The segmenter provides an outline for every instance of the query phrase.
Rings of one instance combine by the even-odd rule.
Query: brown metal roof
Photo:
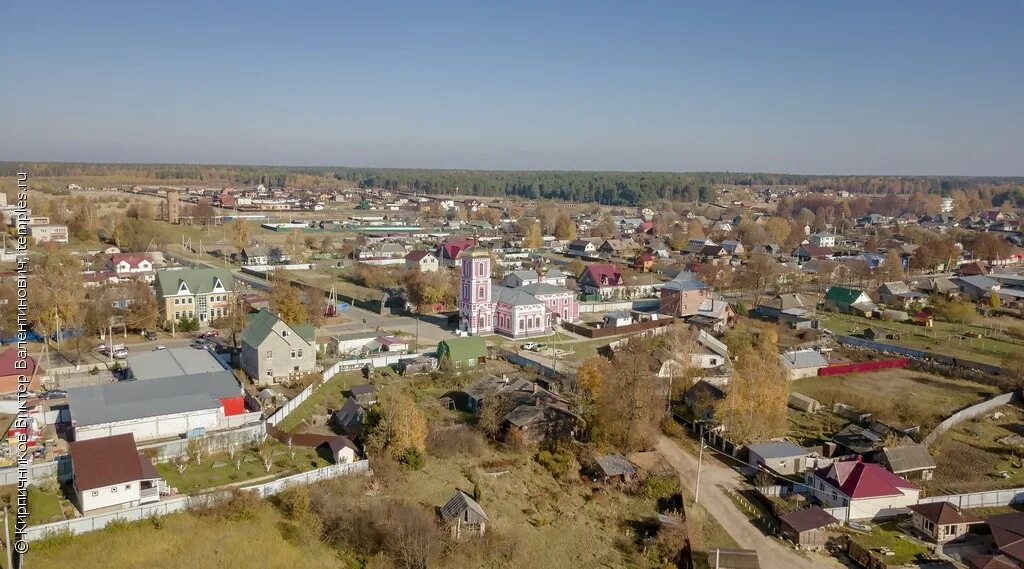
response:
[[[146,479],[140,460],[140,456],[136,448],[134,438],[131,433],[117,435],[69,443],[75,486],[80,491],[107,487],[122,483]]]
[[[840,523],[834,516],[833,516],[819,507],[812,507],[793,511],[781,516],[780,520],[795,531],[800,533]]]
[[[908,506],[908,509],[918,514],[937,525],[958,524],[969,524],[982,522],[981,518],[969,512],[962,511],[949,502],[934,502]]]

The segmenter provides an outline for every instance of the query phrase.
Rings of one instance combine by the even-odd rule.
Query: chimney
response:
[[[857,456],[856,454],[856,461],[857,463],[861,463],[863,459],[862,455],[858,454]]]
[[[503,373],[501,378],[503,382],[503,383],[507,384],[509,383],[509,379],[506,373]]]

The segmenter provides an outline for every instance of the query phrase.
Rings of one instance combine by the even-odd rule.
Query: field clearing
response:
[[[899,339],[879,339],[878,341],[915,349],[931,351],[940,354],[993,365],[1001,365],[1006,358],[1024,356],[1024,340],[1021,336],[1020,324],[1011,318],[1002,317],[984,320],[986,326],[971,324],[957,324],[935,321],[933,329],[917,325],[872,319],[842,314],[821,312],[817,315],[823,326],[840,335],[855,335],[869,327],[881,328],[900,335]]]
[[[1024,409],[1019,405],[1006,405],[985,416],[966,421],[944,433],[931,450],[937,466],[933,480],[926,482],[926,490],[932,494],[961,493],[1024,486],[1024,447],[1000,443],[1000,439],[1024,434],[1021,422],[1024,418]],[[992,417],[995,412],[1000,412],[1004,415],[998,419]]]
[[[957,410],[993,396],[999,392],[996,387],[909,369],[895,369],[886,371],[837,376],[804,378],[791,382],[791,391],[806,395],[829,407],[838,402],[845,403],[874,414],[879,419],[906,425],[919,425],[926,431]]]
[[[333,569],[358,566],[337,550],[319,543],[298,545],[289,541],[287,521],[268,503],[264,503],[254,518],[233,520],[187,512],[174,514],[154,520],[141,521],[79,536],[33,542],[26,557],[28,565],[43,567],[76,567],[81,569],[134,568],[161,569],[247,569],[254,567],[281,569],[296,567],[307,569]]]
[[[272,457],[273,464],[268,473],[259,457],[250,449],[239,449],[235,459],[231,459],[228,453],[218,453],[203,457],[201,465],[190,461],[181,474],[172,463],[161,463],[154,466],[169,485],[175,488],[181,493],[195,493],[221,486],[232,484],[241,484],[247,481],[267,477],[275,478],[323,467],[331,463],[319,456],[314,448],[294,446],[295,458],[291,458],[289,450],[281,443],[269,439],[268,451]],[[237,458],[242,459],[239,470],[234,466]]]

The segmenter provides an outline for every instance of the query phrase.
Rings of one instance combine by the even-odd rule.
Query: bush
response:
[[[536,456],[536,460],[556,478],[563,478],[570,474],[573,470],[574,456],[570,453],[563,451],[555,451],[541,450]]]
[[[417,449],[408,447],[399,460],[399,461],[407,470],[421,470],[425,464],[425,459],[423,453]]]
[[[650,499],[659,500],[670,498],[679,491],[679,482],[678,477],[654,475],[650,475],[644,482],[642,490],[644,495]]]

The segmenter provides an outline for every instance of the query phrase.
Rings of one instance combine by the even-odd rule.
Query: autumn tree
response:
[[[881,264],[877,270],[878,277],[880,281],[884,282],[901,281],[905,279],[906,275],[903,266],[903,261],[899,252],[895,250],[890,250],[884,256]]]
[[[971,250],[975,259],[985,260],[990,261],[1003,259],[1009,256],[1012,248],[1008,242],[1002,238],[992,233],[978,233],[968,244],[969,249]]]
[[[773,328],[765,326],[757,331],[746,329],[737,330],[728,338],[730,350],[736,358],[734,374],[727,387],[726,397],[716,406],[716,418],[724,425],[726,436],[735,443],[743,443],[774,438],[785,434],[787,430],[787,404],[789,388],[787,379],[779,358],[777,334]]]
[[[309,321],[309,314],[298,289],[290,284],[290,278],[287,272],[282,270],[275,270],[271,276],[270,303],[272,311],[289,326],[306,323]]]
[[[577,227],[576,223],[571,217],[564,213],[562,213],[557,218],[555,222],[554,235],[558,240],[568,241],[575,240],[577,236]]]
[[[156,300],[150,290],[148,285],[141,281],[133,281],[130,287],[129,295],[132,301],[128,308],[124,318],[125,324],[129,329],[140,331],[147,330],[153,330],[158,325],[160,314]]]
[[[523,239],[524,239],[524,247],[528,249],[536,249],[543,246],[543,237],[539,221],[531,224],[526,228]]]
[[[251,237],[251,228],[249,222],[245,219],[238,219],[232,224],[231,231],[231,240],[233,245],[240,251],[249,246]]]
[[[384,453],[401,462],[408,461],[409,454],[418,454],[421,458],[426,449],[426,439],[428,431],[427,419],[410,394],[398,387],[394,386],[382,391],[375,406],[371,409],[366,419],[367,445],[375,453]]]
[[[770,217],[765,223],[764,227],[765,231],[776,244],[784,244],[789,236],[791,231],[791,224],[786,219],[779,217]]]
[[[43,335],[48,343],[50,335],[79,325],[83,314],[81,308],[85,299],[83,279],[81,273],[81,262],[66,250],[53,244],[47,244],[44,248],[35,272],[28,282],[28,300],[27,313],[35,331]]]
[[[750,291],[754,305],[759,304],[764,293],[777,282],[780,271],[779,263],[765,255],[753,255],[749,261],[743,266],[739,272],[737,280],[744,289]]]
[[[286,249],[292,262],[301,262],[304,258],[307,251],[303,238],[298,229],[294,229],[288,233],[286,241]]]
[[[316,326],[323,325],[327,309],[327,302],[325,296],[325,292],[321,289],[311,286],[307,286],[303,292],[303,296],[306,303],[306,308],[308,317],[307,322]]]
[[[5,338],[17,333],[17,317],[18,313],[17,308],[17,289],[12,281],[0,282],[0,337]]]
[[[648,448],[656,437],[666,410],[664,389],[653,371],[654,360],[650,345],[644,342],[632,341],[616,352],[613,360],[603,374],[602,384],[595,401],[593,430],[596,436],[610,445],[627,452]]]
[[[234,296],[225,316],[219,318],[212,323],[215,327],[227,331],[234,347],[238,347],[238,340],[239,336],[247,326],[249,321],[248,316],[249,312],[246,308],[241,298]]]

